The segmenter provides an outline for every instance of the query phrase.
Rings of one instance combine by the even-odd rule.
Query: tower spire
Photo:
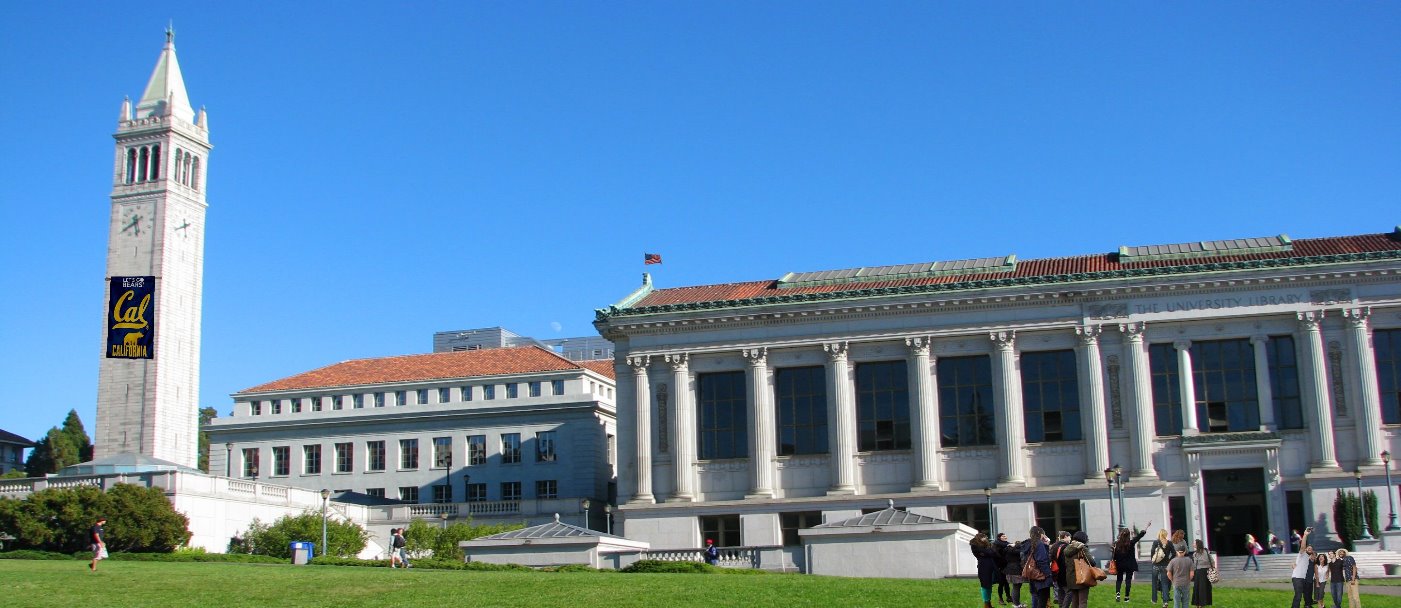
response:
[[[193,123],[195,116],[194,111],[189,101],[176,55],[174,41],[173,23],[165,30],[166,42],[144,92],[136,107],[137,118],[171,115],[188,122]]]

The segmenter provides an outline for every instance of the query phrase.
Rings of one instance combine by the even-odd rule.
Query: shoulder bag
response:
[[[1118,573],[1117,563],[1115,559],[1111,558],[1108,564],[1106,571],[1107,575],[1117,575]]]
[[[1033,548],[1024,561],[1021,574],[1022,578],[1028,581],[1041,581],[1045,580],[1046,576],[1037,566],[1034,556],[1035,549]]]
[[[1084,559],[1076,559],[1074,562],[1074,575],[1076,585],[1083,587],[1092,587],[1097,585],[1100,580],[1104,580],[1106,576],[1105,572],[1101,569],[1096,567]]]

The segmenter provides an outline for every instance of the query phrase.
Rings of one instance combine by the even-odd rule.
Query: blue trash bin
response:
[[[314,555],[314,544],[310,542],[292,542],[290,545],[293,565],[307,565]]]

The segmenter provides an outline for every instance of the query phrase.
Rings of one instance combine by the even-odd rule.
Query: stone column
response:
[[[1002,469],[999,476],[999,484],[1025,484],[1022,453],[1025,441],[1021,383],[1015,341],[1015,331],[999,331],[988,334],[994,344],[994,352],[992,358],[992,371],[994,378],[994,393],[996,405],[995,417],[997,422],[996,437],[1002,459]]]
[[[768,349],[762,347],[753,349],[743,349],[742,354],[747,363],[747,383],[749,391],[750,422],[751,489],[747,498],[772,498],[774,494],[773,485],[773,467],[776,454],[776,436],[774,416],[766,357]]]
[[[1344,309],[1343,313],[1348,329],[1347,350],[1353,365],[1358,371],[1360,392],[1358,401],[1356,426],[1358,437],[1359,466],[1383,466],[1379,455],[1383,444],[1381,433],[1379,386],[1376,371],[1376,362],[1369,329],[1370,307]]]
[[[1127,365],[1131,388],[1128,394],[1128,410],[1132,413],[1131,449],[1134,458],[1132,478],[1155,479],[1157,475],[1152,460],[1152,447],[1155,434],[1155,427],[1151,389],[1151,373],[1146,342],[1143,337],[1146,327],[1144,323],[1129,323],[1118,326],[1120,331],[1126,337]]]
[[[1315,469],[1326,468],[1333,469],[1337,467],[1332,418],[1325,365],[1325,354],[1321,331],[1321,324],[1324,317],[1323,311],[1302,311],[1297,313],[1302,346],[1300,350],[1301,389],[1308,426],[1311,430],[1313,453],[1311,457],[1311,467]]]
[[[1182,435],[1195,435],[1199,433],[1195,396],[1194,377],[1190,350],[1191,340],[1179,340],[1174,343],[1174,347],[1177,351],[1179,388],[1182,423]]]
[[[1267,349],[1268,341],[1268,336],[1258,335],[1250,338],[1254,351],[1254,357],[1260,425],[1260,431],[1277,431],[1277,424],[1274,417],[1273,397]]]
[[[650,355],[627,357],[627,362],[633,373],[633,395],[635,422],[635,455],[636,465],[634,494],[628,503],[637,504],[651,504],[655,502],[652,492],[651,466],[650,388],[648,374],[648,367],[650,363]]]
[[[1205,496],[1200,453],[1196,452],[1187,452],[1186,461],[1190,485],[1188,491],[1188,538],[1201,539],[1210,550],[1210,544],[1206,514]]]
[[[1103,469],[1109,468],[1108,430],[1106,422],[1103,373],[1098,340],[1103,328],[1098,325],[1086,325],[1075,329],[1079,338],[1077,365],[1083,414],[1082,421],[1085,449],[1085,479],[1091,481],[1103,481]]]
[[[927,336],[906,338],[905,343],[909,350],[907,363],[908,385],[910,390],[913,439],[913,488],[940,490],[940,462],[939,455],[940,443],[937,404],[936,381],[933,367],[934,359],[930,354],[930,342]]]
[[[855,494],[854,467],[856,448],[856,438],[854,396],[849,377],[848,342],[824,343],[824,349],[828,356],[826,367],[828,419],[830,424],[831,468],[833,476],[833,485],[827,493],[831,495]]]
[[[674,433],[672,441],[674,448],[673,462],[674,490],[668,502],[691,502],[694,498],[693,490],[694,466],[696,459],[696,423],[693,405],[694,401],[688,365],[688,354],[683,353],[665,355],[665,360],[670,369],[673,389],[674,412],[672,424]]]

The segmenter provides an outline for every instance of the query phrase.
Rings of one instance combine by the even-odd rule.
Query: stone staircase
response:
[[[1223,579],[1268,580],[1289,581],[1297,554],[1281,554],[1258,556],[1260,570],[1242,570],[1246,560],[1246,556],[1223,556],[1218,558],[1218,565]],[[1401,565],[1401,553],[1392,551],[1351,552],[1358,565],[1360,574],[1363,579],[1378,578],[1396,578],[1401,574],[1387,575],[1385,565]]]

